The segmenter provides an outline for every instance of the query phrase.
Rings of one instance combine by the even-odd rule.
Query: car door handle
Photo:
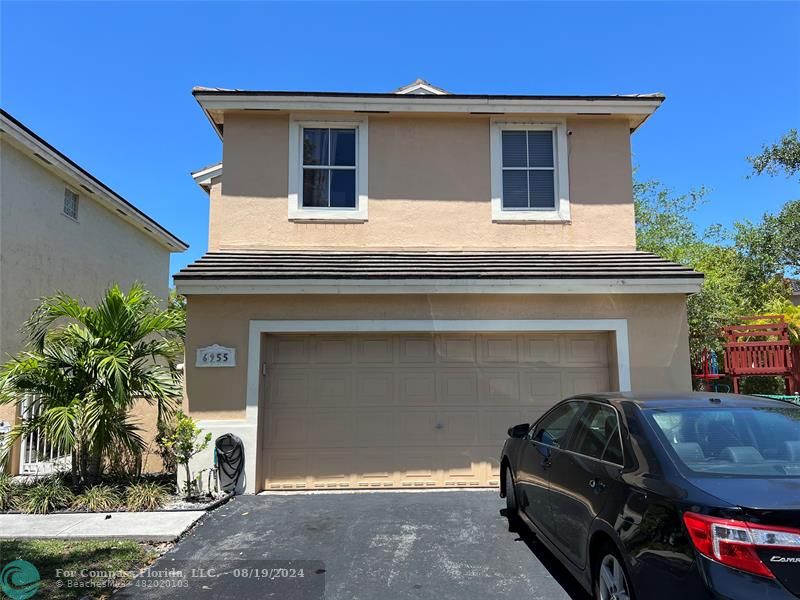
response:
[[[597,478],[589,479],[589,486],[594,490],[598,492],[602,492],[606,486],[601,480]]]
[[[550,468],[552,464],[549,458],[543,458],[541,462],[541,466],[545,469],[549,469]]]

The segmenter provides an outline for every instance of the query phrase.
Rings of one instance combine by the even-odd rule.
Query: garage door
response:
[[[262,471],[264,489],[397,488],[493,486],[498,485],[498,456],[509,425],[533,420],[556,401],[576,393],[609,390],[609,339],[606,333],[501,334],[452,334],[415,334],[269,335],[266,341],[266,375],[262,416]]]

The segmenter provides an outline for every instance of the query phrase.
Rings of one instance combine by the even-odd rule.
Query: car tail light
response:
[[[774,578],[772,571],[765,565],[758,555],[756,548],[761,547],[800,549],[800,530],[778,527],[765,526],[737,520],[717,518],[685,511],[683,518],[691,539],[696,549],[705,556],[728,566],[757,575]]]

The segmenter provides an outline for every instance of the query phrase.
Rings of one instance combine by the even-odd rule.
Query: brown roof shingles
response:
[[[423,251],[272,251],[268,252],[210,252],[174,275],[176,281],[242,279],[260,280],[291,279],[361,279],[367,280],[474,279],[502,280],[511,279],[652,279],[674,278],[692,280],[702,279],[703,275],[685,266],[667,261],[655,255],[642,252],[547,252],[525,251],[469,252]]]

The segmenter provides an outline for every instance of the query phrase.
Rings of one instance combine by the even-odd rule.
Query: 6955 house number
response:
[[[197,349],[196,367],[235,367],[235,348],[229,348],[214,344],[215,345]]]

